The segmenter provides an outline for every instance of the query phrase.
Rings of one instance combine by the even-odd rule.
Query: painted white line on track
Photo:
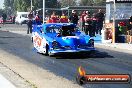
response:
[[[14,85],[5,78],[0,74],[0,88],[16,88]]]

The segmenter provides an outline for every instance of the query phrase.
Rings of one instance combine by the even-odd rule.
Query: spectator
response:
[[[34,16],[33,15],[32,10],[28,15],[28,19],[31,20],[32,20]]]
[[[95,17],[95,13],[93,13],[92,22],[92,33],[94,37],[96,32],[96,35],[98,33],[97,30],[97,18]]]
[[[72,14],[70,15],[69,20],[70,22],[76,25],[78,24],[78,21],[79,19],[77,14],[76,11],[72,10]]]
[[[132,16],[130,16],[129,21],[129,22],[132,26]]]
[[[97,23],[97,32],[98,30],[97,34],[98,33],[98,31],[101,36],[101,31],[103,26],[104,16],[104,14],[101,9],[99,9],[97,15],[96,13]]]
[[[66,17],[64,13],[62,13],[62,16],[60,18],[60,23],[68,23],[68,20],[67,15]]]
[[[86,14],[85,18],[84,16],[85,22],[85,34],[88,35],[88,33],[91,38],[92,36],[92,20],[89,15],[90,14]]]
[[[129,30],[129,34],[132,35],[132,17],[131,15],[129,19],[128,30]]]
[[[56,15],[56,22],[59,23],[60,21],[60,16],[58,15]]]
[[[83,11],[83,13],[81,15],[82,27],[82,31],[86,30],[85,29],[85,22],[84,18],[86,15],[86,11]]]
[[[57,23],[57,18],[55,14],[55,12],[53,12],[53,14],[51,16],[52,23]]]
[[[7,17],[8,16],[4,13],[2,14],[3,26],[5,24]]]
[[[13,24],[15,24],[15,20],[16,16],[13,16],[12,20]]]
[[[129,20],[130,24],[130,34],[132,37],[132,15]],[[132,41],[131,37],[130,39],[130,43],[132,43],[131,41]]]
[[[28,27],[27,34],[29,34],[29,32],[32,33],[32,23],[33,15],[31,11],[28,15],[28,20],[27,25]]]
[[[52,23],[52,21],[50,17],[48,15],[46,22],[47,23]]]
[[[36,13],[35,20],[37,24],[37,25],[41,25],[41,20],[39,15],[37,14]]]
[[[87,13],[90,18],[91,16],[91,15],[90,11],[86,11],[86,15]]]

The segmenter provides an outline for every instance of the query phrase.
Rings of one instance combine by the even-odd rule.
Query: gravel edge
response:
[[[1,74],[8,80],[17,88],[37,88],[37,86],[29,81],[30,80],[27,80],[21,76],[21,75],[17,73],[7,66],[1,62],[0,63],[0,74]]]

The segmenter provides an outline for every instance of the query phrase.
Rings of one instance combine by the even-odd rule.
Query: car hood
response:
[[[75,46],[82,45],[83,43],[83,45],[88,43],[89,39],[89,37],[79,36],[67,36],[65,37],[60,37],[56,38],[56,41],[62,46],[70,46],[74,47]]]

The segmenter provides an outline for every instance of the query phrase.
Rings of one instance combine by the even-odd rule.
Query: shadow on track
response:
[[[80,53],[68,53],[56,55],[52,56],[55,57],[57,59],[82,59],[95,58],[114,58],[114,57],[105,52],[95,51],[94,52]]]

